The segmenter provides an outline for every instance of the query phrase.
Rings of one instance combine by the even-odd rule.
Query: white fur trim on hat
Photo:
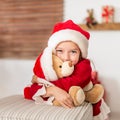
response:
[[[86,37],[81,33],[75,30],[69,29],[64,29],[66,30],[61,30],[57,32],[56,32],[53,34],[51,36],[48,41],[48,47],[53,48],[51,49],[55,49],[55,48],[60,42],[67,41],[72,41],[78,45],[82,53],[82,57],[85,58],[87,57],[88,45],[88,41]]]
[[[56,74],[56,73],[53,68],[52,55],[52,49],[47,47],[48,48],[44,48],[46,49],[44,50],[40,60],[42,69],[45,77],[47,79],[45,80],[52,81],[59,79],[58,78]]]

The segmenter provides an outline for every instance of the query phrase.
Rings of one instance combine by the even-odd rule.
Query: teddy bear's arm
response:
[[[67,77],[61,78],[55,81],[51,81],[52,83],[61,88],[67,91],[68,91],[70,87],[74,85],[75,86],[81,86],[82,88],[86,86],[90,81],[91,77],[91,70],[90,61],[86,59],[82,61],[75,66],[75,70],[74,70],[73,74]]]

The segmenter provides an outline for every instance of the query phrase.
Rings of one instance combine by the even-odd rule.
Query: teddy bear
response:
[[[80,86],[73,86],[69,89],[69,93],[73,100],[75,106],[79,106],[85,101],[89,102],[93,104],[97,103],[102,98],[104,93],[104,89],[102,85],[100,84],[95,84],[94,86],[91,80],[90,83],[82,89]],[[66,77],[70,75],[71,75],[74,70],[74,66],[71,65],[73,64],[69,61],[67,61],[63,62],[60,58],[53,54],[52,56],[53,64],[53,68],[55,71],[58,77],[59,78]],[[36,78],[38,77],[34,75],[32,81],[30,82],[35,83],[41,83],[38,81],[40,80]],[[53,105],[57,106],[61,106],[60,105],[58,101],[54,99],[53,101]],[[93,77],[96,78],[96,74],[93,74]]]

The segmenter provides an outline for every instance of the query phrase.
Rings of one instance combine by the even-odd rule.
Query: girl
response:
[[[90,34],[86,31],[81,28],[71,20],[68,20],[68,21],[56,24],[53,30],[53,32],[48,41],[48,45],[43,52],[37,59],[33,70],[35,76],[32,78],[34,79],[38,78],[41,83],[41,84],[34,83],[29,87],[25,88],[25,98],[29,99],[33,99],[38,103],[43,102],[45,99],[47,103],[51,104],[53,99],[51,99],[52,97],[50,96],[53,96],[62,106],[66,108],[70,108],[74,107],[73,101],[69,94],[68,93],[69,88],[74,85],[75,86],[85,87],[90,81],[91,79],[91,74],[92,70],[91,68],[89,59],[87,59],[88,46],[88,42],[90,37]],[[52,54],[56,54],[62,61],[71,61],[74,66],[75,66],[74,71],[70,76],[58,79],[54,70],[53,71],[52,62]],[[98,102],[98,103],[93,105],[93,111],[94,119],[99,120],[104,120],[107,118],[107,114],[110,112],[109,109],[105,103],[103,99]]]

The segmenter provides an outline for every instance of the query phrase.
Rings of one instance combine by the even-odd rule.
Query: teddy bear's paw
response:
[[[69,93],[71,96],[74,102],[75,107],[76,106],[79,106],[83,103],[85,99],[85,95],[84,92],[82,88],[78,86],[72,86],[69,91]]]
[[[78,104],[77,105],[77,106],[81,105],[84,101],[85,99],[85,95],[82,89],[79,89],[76,94],[76,100]]]
[[[85,96],[86,96],[85,100],[93,104],[94,104],[100,101],[104,94],[104,89],[102,85],[100,84],[95,84],[93,88],[91,88],[93,89],[87,92],[85,92]]]

